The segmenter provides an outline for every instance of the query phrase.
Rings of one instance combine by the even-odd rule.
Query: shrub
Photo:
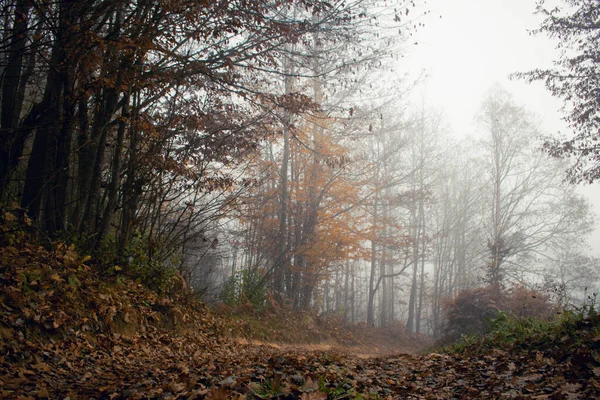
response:
[[[555,307],[551,302],[549,296],[543,293],[519,285],[508,290],[502,305],[502,309],[516,318],[539,318],[546,319],[555,314]]]
[[[228,278],[223,287],[221,294],[221,298],[224,303],[231,307],[242,305],[250,305],[257,310],[263,310],[266,304],[266,281],[263,274],[258,270],[241,270]]]
[[[158,241],[147,240],[149,239],[137,231],[130,243],[126,246],[124,254],[121,260],[125,265],[124,270],[132,279],[157,292],[166,292],[171,290],[175,285],[180,285],[181,277],[178,272],[178,267],[180,260],[177,255],[158,245]],[[111,265],[109,272],[114,271],[117,267]]]
[[[444,308],[444,312],[446,319],[446,325],[443,334],[442,342],[447,343],[455,341],[464,335],[468,335],[483,334],[489,327],[489,321],[499,314],[500,310],[497,297],[494,291],[489,287],[469,289],[461,292],[457,297],[446,303]]]
[[[534,350],[543,352],[556,359],[564,359],[572,355],[574,350],[579,350],[591,344],[594,346],[600,333],[600,318],[594,309],[587,308],[576,311],[564,311],[550,319],[530,318],[518,318],[502,312],[490,322],[490,330],[483,336],[464,336],[458,341],[441,349],[441,351],[447,353],[479,356],[483,354],[488,354],[495,349],[530,352]]]
[[[517,286],[505,291],[499,291],[490,286],[476,288],[463,291],[457,297],[446,303],[444,310],[446,324],[442,332],[442,344],[453,342],[464,336],[485,334],[492,328],[494,318],[504,315],[517,320],[531,318],[547,319],[554,314],[555,308],[549,300],[549,296],[521,286]]]

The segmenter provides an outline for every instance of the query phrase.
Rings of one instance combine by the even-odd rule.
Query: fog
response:
[[[409,332],[441,336],[449,304],[462,297],[487,296],[495,303],[521,304],[515,293],[545,300],[544,307],[582,305],[590,290],[600,287],[600,264],[597,226],[591,211],[600,209],[597,184],[583,189],[565,183],[573,161],[547,155],[578,152],[543,138],[570,133],[561,117],[561,103],[542,86],[508,79],[511,73],[552,66],[558,56],[553,41],[527,33],[542,22],[533,14],[535,0],[355,0],[270,2],[261,0],[189,3],[161,3],[154,7],[129,0],[118,7],[69,9],[66,3],[12,3],[0,11],[5,24],[0,49],[0,133],[0,205],[16,211],[48,241],[71,237],[85,254],[107,254],[103,264],[113,264],[152,288],[165,289],[175,276],[185,280],[204,301],[252,308],[312,311],[347,323],[386,327],[395,324]],[[588,163],[575,178],[600,179],[600,173],[586,176],[587,168],[599,164],[586,139],[596,139],[600,105],[589,101],[588,87],[597,91],[595,74],[583,71],[584,91],[568,85],[559,96],[568,97],[575,108],[583,102],[585,136],[583,141]],[[596,52],[594,37],[584,42],[586,54]],[[87,34],[80,34],[80,21],[85,21]]]
[[[499,0],[481,1],[459,0],[453,1],[429,0],[425,6],[432,13],[424,19],[426,26],[414,33],[414,41],[400,67],[409,71],[415,76],[425,70],[426,79],[411,95],[416,105],[424,103],[441,110],[454,136],[476,136],[480,135],[474,123],[474,117],[486,92],[497,83],[514,95],[517,102],[539,117],[541,131],[547,135],[569,132],[561,111],[562,103],[559,99],[552,97],[541,82],[528,83],[508,77],[512,74],[550,66],[560,53],[556,48],[557,42],[543,35],[531,35],[531,31],[537,28],[542,20],[541,16],[534,14],[536,0]],[[600,185],[582,185],[578,189],[593,204],[596,213],[600,215]],[[600,257],[600,221],[597,221],[594,233],[588,239],[590,253]]]
[[[229,233],[236,232],[241,247],[220,246],[221,268],[211,269],[213,294],[206,300],[234,304],[244,302],[261,305],[282,302],[295,309],[309,309],[347,323],[386,327],[399,322],[408,331],[443,337],[449,305],[461,300],[501,303],[507,312],[547,313],[551,305],[564,307],[585,304],[588,295],[599,288],[600,261],[588,255],[598,254],[598,224],[592,217],[600,208],[598,185],[576,187],[565,182],[569,160],[552,158],[540,151],[544,137],[569,133],[561,112],[561,101],[551,96],[542,84],[509,79],[510,74],[551,66],[558,54],[551,39],[528,34],[540,24],[541,18],[533,14],[535,1],[432,1],[416,7],[400,40],[387,62],[353,66],[349,80],[342,75],[333,80],[315,79],[305,92],[321,101],[326,114],[297,119],[295,128],[283,131],[283,138],[265,142],[260,160],[249,167],[253,174],[261,174],[261,184],[242,195],[237,219],[229,221]],[[285,88],[295,84],[286,76]],[[225,234],[220,243],[232,243]],[[331,52],[331,60],[344,54]],[[377,33],[370,44],[377,47]]]

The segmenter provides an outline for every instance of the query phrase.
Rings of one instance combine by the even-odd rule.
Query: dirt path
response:
[[[588,369],[585,363],[562,362],[539,354],[512,354],[501,352],[477,358],[467,358],[436,354],[421,356],[406,354],[375,358],[366,358],[342,353],[325,345],[305,346],[292,346],[245,344],[213,338],[209,342],[205,336],[163,336],[123,338],[117,335],[101,336],[93,342],[85,340],[48,344],[24,342],[18,352],[4,352],[0,359],[0,398],[118,399],[287,398],[319,399],[366,398],[416,399],[519,398],[553,399],[600,398],[600,385],[595,377],[596,369]]]
[[[481,356],[418,355],[400,354],[402,341],[396,340],[396,349],[384,346],[391,339],[402,338],[402,331],[379,337],[369,329],[337,343],[369,343],[371,344],[338,346],[327,343],[315,345],[286,345],[236,341],[222,337],[226,327],[199,303],[186,297],[161,297],[130,280],[111,284],[83,264],[69,246],[50,252],[42,247],[29,244],[20,249],[0,247],[0,257],[8,267],[0,276],[0,399],[229,399],[279,398],[284,399],[459,399],[482,398],[589,399],[600,398],[600,317],[588,318],[569,325],[567,330],[540,342],[513,344],[510,352],[487,347]],[[311,321],[299,317],[298,324],[284,330],[305,334]]]
[[[418,353],[416,349],[400,348],[394,348],[386,345],[376,346],[373,345],[351,346],[325,342],[321,343],[302,343],[296,344],[268,342],[257,340],[251,340],[244,338],[235,338],[234,342],[242,345],[265,346],[284,351],[299,352],[314,352],[316,351],[338,353],[342,355],[364,359],[386,357],[398,354],[409,354],[414,355]]]

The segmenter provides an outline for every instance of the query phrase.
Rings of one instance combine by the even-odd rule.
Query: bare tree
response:
[[[489,256],[487,271],[488,281],[499,293],[505,276],[517,281],[524,279],[526,274],[533,272],[528,266],[535,266],[535,258],[551,254],[553,246],[589,232],[591,222],[578,205],[583,200],[575,193],[574,188],[563,183],[562,165],[539,150],[539,134],[532,116],[514,102],[509,94],[501,89],[495,88],[484,102],[477,120],[487,136],[481,143],[484,154],[484,163],[487,180],[484,225],[487,233]]]

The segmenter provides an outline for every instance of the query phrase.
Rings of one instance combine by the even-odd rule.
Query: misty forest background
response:
[[[371,326],[405,325],[408,331],[439,337],[445,328],[447,310],[466,298],[477,298],[518,313],[547,312],[546,305],[580,305],[590,301],[599,285],[600,260],[588,256],[587,237],[595,226],[591,207],[573,183],[596,179],[586,168],[571,168],[570,160],[551,156],[570,154],[556,147],[550,132],[540,132],[541,121],[501,87],[491,87],[474,120],[477,137],[454,136],[439,112],[408,101],[408,93],[421,81],[403,70],[404,49],[411,44],[412,34],[434,16],[422,5],[412,1],[338,0],[171,0],[149,1],[1,0],[0,5],[0,207],[20,212],[23,223],[45,241],[66,241],[103,261],[98,267],[108,274],[129,274],[157,290],[190,290],[207,302],[255,308],[284,307],[334,316],[349,324],[365,323]],[[542,79],[539,71],[520,77]]]

